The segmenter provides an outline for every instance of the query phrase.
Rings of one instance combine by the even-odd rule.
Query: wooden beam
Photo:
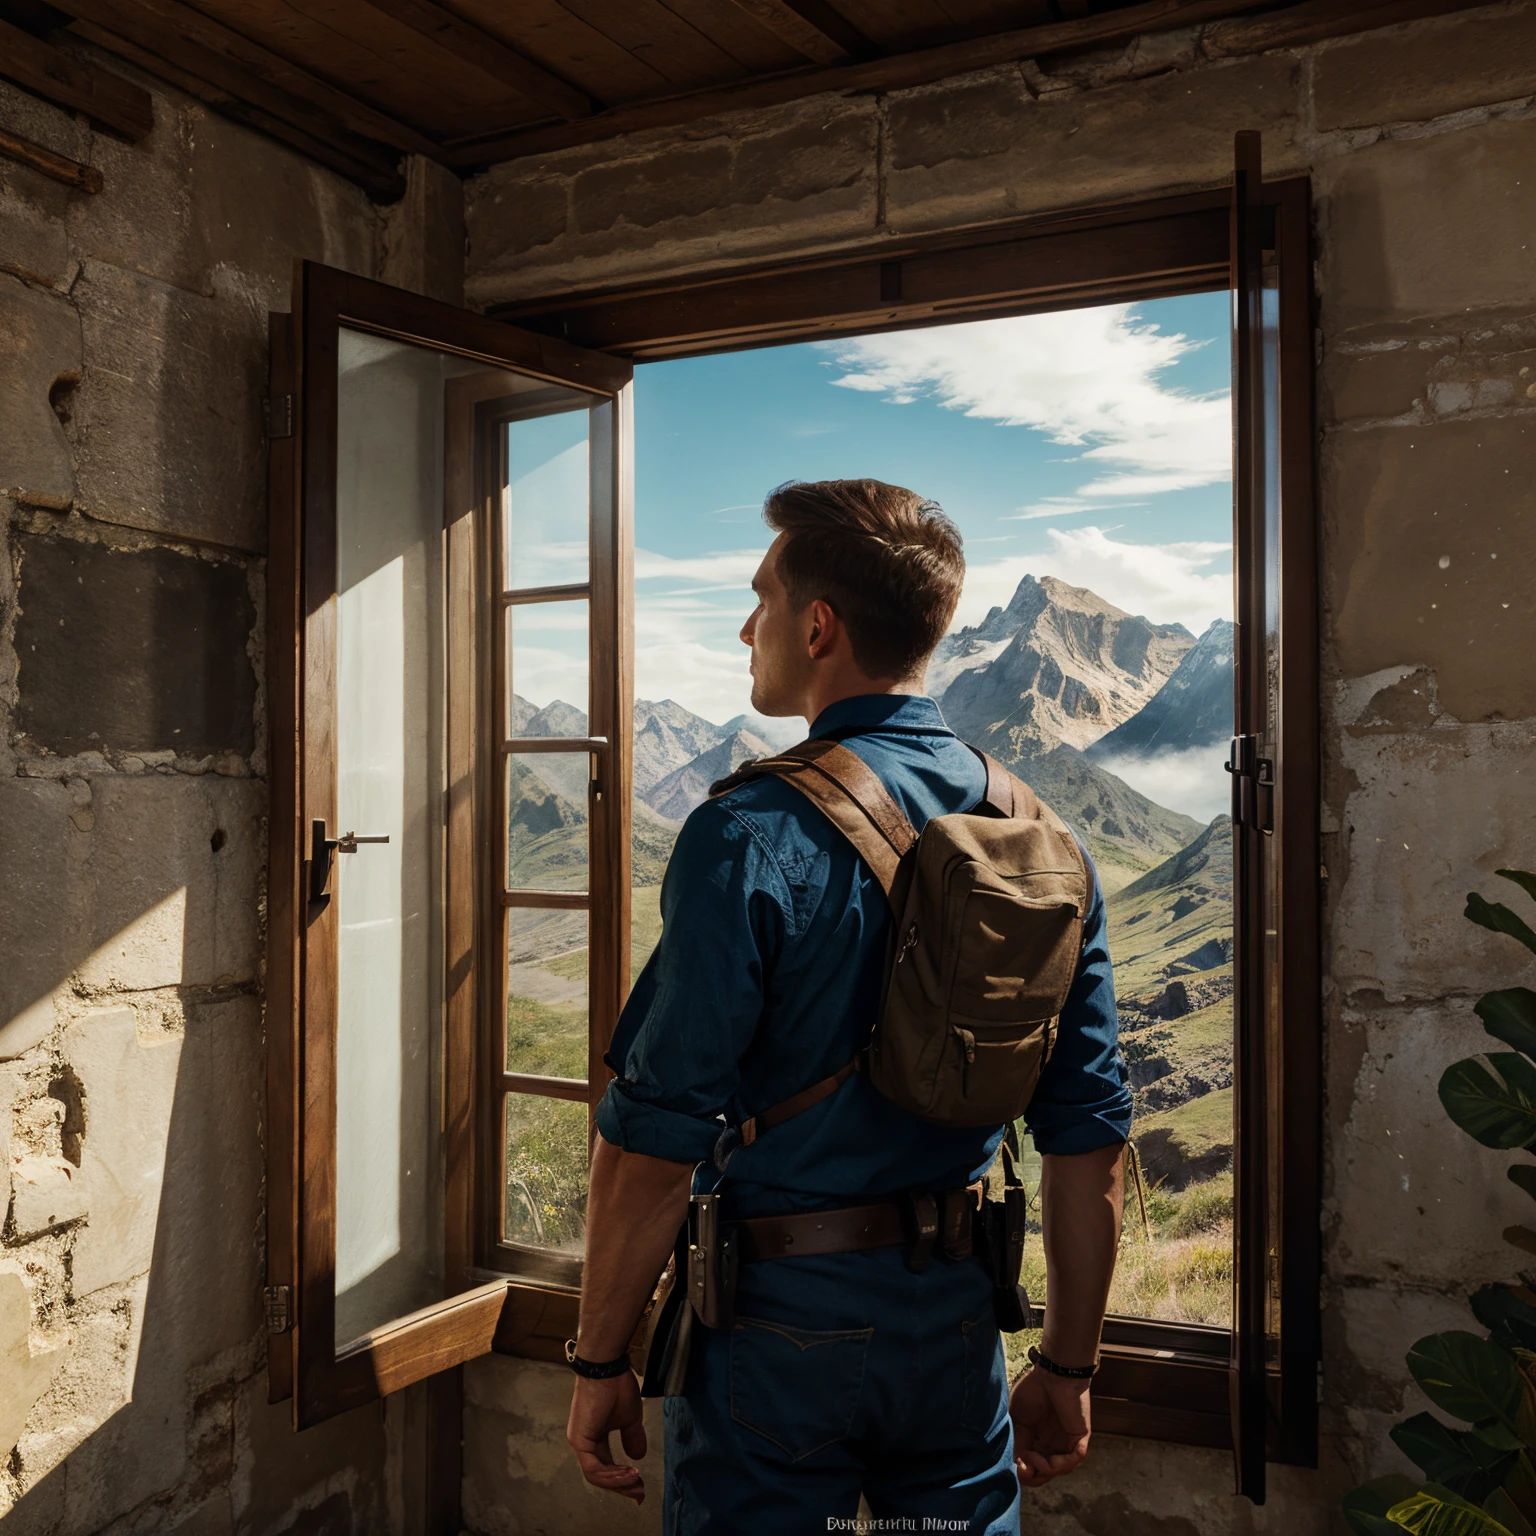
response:
[[[209,80],[238,98],[259,102],[258,87],[279,91],[292,102],[301,103],[355,135],[440,161],[445,159],[443,146],[177,0],[69,0],[61,9],[71,16],[96,24],[174,62],[179,45],[190,44],[221,64],[220,78]]]
[[[509,132],[453,144],[448,163],[468,167],[595,141],[648,128],[675,126],[727,111],[771,106],[821,93],[882,91],[920,85],[1014,60],[1127,42],[1138,35],[1184,27],[1272,4],[1272,0],[1145,0],[1140,4],[1078,20],[1046,24],[853,64],[790,72],[606,111],[578,122]]]
[[[96,193],[102,190],[103,180],[101,171],[57,154],[44,147],[0,129],[0,155],[30,167],[46,177],[88,193]]]
[[[1485,5],[1488,0],[1353,0],[1309,0],[1305,3],[1272,14],[1217,23],[1206,30],[1204,45],[1208,53],[1217,56],[1254,53],[1285,46],[1292,46]]]
[[[835,64],[872,57],[878,51],[870,41],[824,0],[732,0],[736,6],[814,63]]]
[[[498,39],[431,0],[365,0],[373,9],[383,12],[485,74],[516,91],[563,120],[568,121],[593,115],[594,105],[588,95]]]
[[[69,31],[197,98],[222,114],[277,139],[359,185],[381,201],[396,201],[405,188],[395,152],[374,142],[359,139],[338,130],[316,136],[298,124],[292,111],[273,111],[231,94],[211,81],[206,71],[220,72],[223,63],[188,43],[174,47],[175,59],[167,59],[132,40],[88,22],[76,20]]]
[[[133,142],[143,138],[153,127],[153,111],[149,93],[114,74],[70,58],[49,44],[0,19],[0,74],[33,94],[85,115],[93,126]]]

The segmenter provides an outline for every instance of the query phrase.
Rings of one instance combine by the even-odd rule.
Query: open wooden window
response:
[[[574,1326],[590,1110],[608,1075],[601,1064],[628,981],[632,694],[628,391],[632,362],[1214,289],[1234,291],[1236,664],[1234,775],[1237,953],[1236,1291],[1231,1328],[1112,1316],[1095,1394],[1103,1430],[1238,1449],[1241,1491],[1261,1500],[1265,1460],[1315,1460],[1320,1146],[1315,552],[1312,493],[1309,199],[1305,180],[1263,184],[1249,144],[1233,190],[1157,200],[750,272],[516,308],[501,325],[310,266],[302,270],[292,319],[274,326],[274,430],[292,394],[295,438],[274,437],[271,695],[274,745],[270,1003],[274,1134],[270,1242],[274,1322],[295,1324],[273,1338],[274,1392],[295,1372],[301,1424],[489,1348],[551,1359]],[[329,898],[305,900],[326,855],[314,831],[398,834],[348,801],[347,655],[349,608],[348,494],[377,526],[393,505],[349,481],[384,450],[442,478],[387,535],[420,543],[375,550],[367,579],[402,555],[398,594],[442,590],[440,615],[423,607],[405,641],[422,652],[403,720],[441,739],[440,811],[423,814],[416,850],[442,914],[441,959],[420,939],[443,993],[420,1001],[409,1062],[422,1189],[412,1229],[418,1261],[361,1311],[340,1258],[347,1225],[346,912],[337,897],[377,845],[333,858]]]
[[[487,1132],[481,987],[495,986],[504,911],[594,912],[593,1020],[611,1024],[620,982],[614,936],[623,911],[608,900],[626,856],[613,775],[623,771],[618,654],[626,364],[306,262],[297,270],[292,316],[274,318],[270,701],[273,726],[270,911],[269,1312],[273,1396],[292,1391],[301,1427],[487,1351],[510,1306],[507,1279],[481,1269],[479,1153]],[[520,657],[517,616],[554,607],[580,623],[593,665],[588,724],[519,745],[505,703]],[[584,814],[570,869],[515,892],[519,827],[508,828],[504,783],[529,754],[574,770],[573,799]],[[542,1104],[587,1096],[585,1052],[574,1083],[542,1078],[518,1083]],[[516,529],[515,555],[500,529]]]

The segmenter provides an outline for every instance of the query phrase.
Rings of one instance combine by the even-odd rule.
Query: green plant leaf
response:
[[[1478,1438],[1498,1452],[1521,1450],[1524,1444],[1521,1434],[1501,1421],[1491,1421],[1473,1428],[1470,1433]]]
[[[1487,1058],[1499,1075],[1497,1079],[1477,1058],[1467,1058],[1450,1065],[1441,1076],[1438,1091],[1444,1108],[1457,1125],[1483,1145],[1503,1149],[1525,1146],[1536,1139],[1536,1064],[1513,1052],[1490,1053]]]
[[[1536,900],[1536,873],[1506,868],[1495,869],[1496,874],[1520,886],[1527,894]]]
[[[1417,1492],[1419,1484],[1402,1474],[1391,1474],[1373,1480],[1344,1495],[1341,1505],[1346,1521],[1357,1536],[1399,1536],[1400,1527],[1385,1518],[1387,1510]]]
[[[1511,1182],[1536,1199],[1536,1165],[1526,1164],[1514,1164],[1507,1169],[1507,1176]]]
[[[1425,1337],[1414,1345],[1407,1357],[1409,1369],[1433,1404],[1454,1417],[1479,1425],[1498,1423],[1514,1431],[1523,1395],[1523,1379],[1511,1358],[1492,1343],[1467,1331],[1454,1330]]]
[[[1493,1490],[1482,1503],[1485,1512],[1500,1522],[1511,1532],[1511,1536],[1536,1536],[1532,1526],[1506,1488]]]
[[[1390,1430],[1392,1440],[1431,1480],[1474,1502],[1481,1502],[1504,1482],[1519,1450],[1498,1449],[1475,1434],[1451,1428],[1428,1413],[1420,1413]]]
[[[1491,930],[1514,938],[1536,953],[1536,933],[1509,908],[1500,903],[1488,903],[1479,893],[1469,893],[1464,914],[1469,920]]]
[[[1388,1510],[1388,1520],[1417,1536],[1513,1536],[1508,1527],[1448,1489],[1431,1482]]]
[[[1474,1006],[1489,1034],[1531,1057],[1536,1058],[1536,992],[1522,986],[1484,994]]]
[[[1481,1288],[1470,1296],[1469,1303],[1476,1319],[1494,1335],[1495,1341],[1510,1349],[1518,1347],[1536,1350],[1536,1308],[1520,1299],[1508,1285],[1491,1284]]]

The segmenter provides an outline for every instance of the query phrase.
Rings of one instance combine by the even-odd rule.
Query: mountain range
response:
[[[929,670],[929,688],[953,729],[1024,777],[1082,836],[1095,857],[1106,892],[1126,886],[1190,844],[1204,823],[1158,803],[1126,782],[1127,765],[1222,740],[1230,733],[1232,625],[1218,620],[1198,640],[1180,624],[1158,625],[1056,578],[1024,576],[1006,607],[994,607],[982,622],[945,637]],[[634,814],[637,881],[657,879],[675,829],[707,795],[709,785],[741,764],[798,739],[800,723],[741,715],[718,725],[667,699],[634,705]],[[586,763],[578,754],[528,754],[518,762],[565,805],[546,804],[537,793],[515,814],[553,830],[584,823]],[[583,736],[588,728],[584,711],[558,699],[540,707],[514,694],[511,727],[518,736]]]
[[[1235,625],[1229,620],[1215,620],[1182,657],[1176,669],[1139,711],[1094,741],[1087,747],[1087,757],[1098,760],[1181,751],[1227,742],[1232,734]]]

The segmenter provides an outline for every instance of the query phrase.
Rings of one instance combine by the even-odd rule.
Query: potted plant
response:
[[[1424,1411],[1392,1428],[1391,1438],[1425,1476],[1421,1483],[1400,1473],[1379,1478],[1345,1495],[1342,1509],[1352,1530],[1369,1536],[1536,1536],[1536,1273],[1515,1284],[1487,1284],[1469,1297],[1472,1312],[1485,1333],[1454,1330],[1419,1339],[1406,1357],[1410,1371],[1431,1402],[1457,1425]],[[1536,1155],[1536,990],[1517,987],[1483,994],[1474,1007],[1489,1034],[1508,1048],[1452,1063],[1439,1080],[1439,1097],[1452,1120],[1482,1145]],[[1536,954],[1536,933],[1514,910],[1472,893],[1464,916],[1481,926],[1516,939]],[[1536,1199],[1536,1161],[1520,1161],[1508,1168],[1509,1179]],[[1505,1241],[1536,1258],[1536,1229],[1517,1224],[1504,1230]],[[1503,868],[1495,872],[1536,898],[1536,874]]]

